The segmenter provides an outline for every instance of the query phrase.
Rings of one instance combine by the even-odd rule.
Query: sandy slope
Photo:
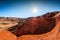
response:
[[[2,30],[4,31],[0,31],[0,40],[17,40],[17,37],[13,34],[10,32],[6,30]]]

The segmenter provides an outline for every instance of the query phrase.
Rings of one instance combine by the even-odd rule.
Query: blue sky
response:
[[[59,11],[60,11],[60,1],[48,1],[50,0],[44,1],[36,1],[38,0],[32,1],[34,0],[29,1],[25,0],[27,1],[22,0],[24,1],[19,1],[15,0],[17,1],[1,1],[0,4],[0,17],[15,17],[24,18],[29,17],[42,15],[48,12]],[[38,8],[38,12],[37,13],[33,13],[32,10],[34,8]]]

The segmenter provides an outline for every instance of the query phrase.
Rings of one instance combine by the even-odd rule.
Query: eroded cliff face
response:
[[[12,33],[17,36],[19,36],[18,39],[19,40],[60,40],[60,35],[59,37],[60,33],[60,28],[59,30],[60,26],[60,11],[55,11],[57,12],[50,12],[45,14],[41,16],[33,17],[23,18],[9,17],[5,18],[7,17],[0,17],[0,31],[5,30],[6,30]]]

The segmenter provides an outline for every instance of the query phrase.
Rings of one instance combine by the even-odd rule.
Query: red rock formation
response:
[[[54,28],[55,24],[55,22],[56,22],[54,18],[32,18],[34,19],[29,20],[31,19],[25,19],[25,22],[21,25],[18,26],[17,29],[16,28],[14,34],[19,35],[17,36],[23,35],[27,35],[25,34],[33,35],[31,34],[35,35],[38,34],[42,34],[46,33],[50,31]]]
[[[8,30],[9,32],[6,31],[3,31],[3,32],[0,30],[0,38],[3,38],[7,40],[9,40],[10,37],[8,37],[8,33],[10,36],[12,36],[11,38],[16,37],[16,36],[12,36],[13,34],[11,34],[9,32],[11,32],[20,37],[18,37],[18,40],[60,40],[60,36],[59,35],[60,35],[59,27],[60,27],[60,12],[52,12],[52,13],[47,13],[47,14],[41,16],[37,16],[37,17],[28,17],[28,18],[4,18],[4,17],[0,17],[0,23],[1,23],[0,25],[0,29],[2,27],[2,29],[4,29],[4,30]],[[4,28],[6,28],[5,26],[7,26],[7,25],[11,25],[7,27],[7,29],[4,29]],[[8,22],[7,24],[3,22]],[[4,36],[4,33],[7,34]],[[18,23],[16,25],[13,24]],[[3,23],[1,23],[2,21]],[[10,26],[12,26],[11,28]],[[0,39],[3,40],[3,39]],[[11,39],[14,40],[14,39]],[[5,37],[5,36],[7,36]],[[2,25],[1,25],[2,24]],[[59,34],[58,34],[59,33]],[[7,37],[7,38],[6,38]]]

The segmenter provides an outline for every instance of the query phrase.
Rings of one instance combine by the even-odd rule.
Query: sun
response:
[[[32,8],[32,12],[35,13],[39,12],[38,11],[38,8]]]

